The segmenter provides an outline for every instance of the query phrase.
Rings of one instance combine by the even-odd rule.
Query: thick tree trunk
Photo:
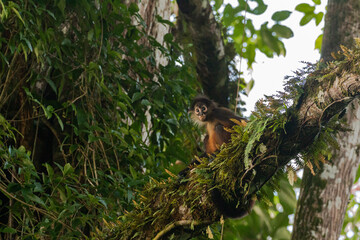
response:
[[[160,23],[156,18],[157,16],[167,21],[171,20],[170,19],[171,11],[171,1],[169,0],[156,1],[148,0],[128,0],[126,4],[135,3],[139,6],[139,13],[142,18],[147,26],[145,30],[148,36],[152,36],[159,44],[164,45],[164,36],[170,32],[170,25]],[[149,145],[149,138],[151,134],[152,125],[151,121],[151,117],[149,113],[150,108],[145,112],[147,123],[142,125],[142,139],[145,144]],[[166,66],[168,62],[168,58],[162,54],[160,50],[156,48],[155,55],[156,69],[159,65]],[[144,45],[149,45],[147,38],[140,39]],[[151,67],[149,63],[148,65],[150,72],[154,71],[153,67]],[[152,81],[156,81],[159,79],[153,78]],[[141,23],[136,22],[137,25]]]
[[[164,41],[164,37],[170,30],[168,25],[160,23],[157,21],[156,17],[159,16],[165,20],[169,21],[171,13],[171,1],[167,0],[157,1],[147,0],[137,1],[134,2],[140,2],[138,4],[139,8],[139,12],[141,16],[144,20],[147,26],[146,31],[147,29],[147,34],[153,37],[163,46]],[[161,54],[159,50],[155,51],[155,60],[158,65],[160,64],[164,66],[166,65],[168,61],[166,57]]]
[[[338,141],[340,149],[334,153],[331,163],[324,165],[314,177],[307,168],[304,173],[301,192],[298,204],[294,225],[293,240],[312,239],[325,239],[334,240],[339,238],[350,194],[350,190],[360,163],[358,147],[360,143],[360,110],[357,99],[347,108],[346,117],[349,127],[352,131],[338,134]],[[326,62],[333,60],[331,53],[336,52],[340,49],[340,44],[352,48],[355,38],[360,36],[360,5],[358,0],[349,0],[343,1],[329,0],[324,33],[322,51],[322,57]]]
[[[351,47],[354,43],[354,38],[360,38],[360,4],[358,0],[329,0],[328,3],[327,10],[322,47],[321,57],[324,61],[328,62],[334,60],[330,53],[335,53],[340,49],[340,45]]]
[[[294,230],[292,239],[296,240],[299,239],[326,239],[333,240],[338,239],[341,232],[343,221],[351,191],[351,187],[353,183],[359,163],[359,151],[360,127],[359,123],[360,119],[360,109],[356,99],[353,106],[349,105],[346,116],[350,121],[348,126],[354,131],[350,132],[345,132],[338,135],[340,147],[339,151],[336,151],[331,163],[325,164],[321,170],[317,172],[315,176],[312,175],[309,169],[305,169],[301,192],[298,204],[294,226]]]

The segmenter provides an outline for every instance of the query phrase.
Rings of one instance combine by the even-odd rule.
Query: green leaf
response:
[[[246,48],[246,54],[248,61],[248,63],[251,67],[251,64],[255,61],[256,51],[256,47],[254,43],[250,42],[250,44],[249,42]]]
[[[54,111],[54,107],[51,105],[49,105],[45,108],[43,108],[45,115],[47,118],[48,119],[50,119],[51,118]]]
[[[265,4],[264,4],[263,0],[255,0],[258,4],[258,6],[251,11],[248,11],[256,15],[260,15],[264,13],[267,9],[267,5]]]
[[[323,18],[324,14],[325,13],[321,12],[315,15],[316,25],[317,26],[320,24]]]
[[[253,87],[255,82],[254,79],[252,79],[247,83],[245,91],[247,96],[249,94]]]
[[[321,0],[312,0],[316,5],[320,5],[321,4]]]
[[[275,232],[273,239],[277,239],[281,240],[290,239],[291,237],[291,235],[289,231],[288,231],[286,226],[282,227],[276,230],[276,234]]]
[[[130,172],[133,178],[136,179],[137,179],[137,173],[134,168],[130,165]]]
[[[286,212],[294,212],[296,205],[296,196],[294,191],[287,180],[281,180],[280,183],[280,187],[281,191],[277,192],[279,193],[279,199],[281,204]]]
[[[51,179],[53,177],[54,173],[54,171],[52,167],[47,163],[44,164],[44,165],[47,171],[48,175],[50,178]]]
[[[320,34],[315,41],[315,49],[319,49],[317,50],[321,51],[322,44],[323,38],[323,34]]]
[[[54,114],[56,117],[60,126],[62,131],[64,130],[64,125],[61,119],[58,115],[58,114],[54,112]]]
[[[139,9],[139,8],[137,4],[135,3],[131,3],[129,7],[129,11],[131,15],[132,15],[140,10]]]
[[[142,105],[146,106],[150,106],[151,104],[147,99],[143,99],[141,102]]]
[[[74,172],[74,170],[70,164],[68,163],[66,163],[64,167],[63,174],[65,176],[70,173]]]
[[[291,213],[285,212],[281,212],[276,215],[276,217],[272,220],[272,224],[271,225],[274,230],[283,227],[287,227],[289,224],[289,219],[288,215]]]
[[[71,40],[67,38],[65,38],[61,43],[62,46],[67,46],[71,45]]]
[[[302,3],[302,4],[297,5],[295,9],[296,10],[300,12],[307,13],[313,13],[315,9],[315,7],[314,6],[310,6],[310,5],[306,3]]]
[[[312,13],[308,14],[305,14],[301,20],[300,21],[300,26],[303,26],[310,22],[314,17],[315,15]]]
[[[21,190],[21,185],[18,183],[11,183],[13,182],[9,183],[7,187],[7,191],[10,193],[13,193],[18,191]]]
[[[102,206],[103,204],[106,209],[108,208],[108,207],[106,202],[103,198],[99,197],[97,197],[100,204],[101,202]]]
[[[165,33],[164,40],[165,42],[169,42],[169,43],[173,42],[173,34],[169,33],[168,33],[166,35]]]
[[[27,45],[30,51],[33,52],[33,48],[30,42],[27,38],[23,38],[23,39]]]
[[[37,196],[31,193],[29,194],[24,195],[25,200],[26,198],[30,200],[43,206],[46,206],[43,200]]]
[[[0,232],[5,233],[13,234],[17,233],[16,229],[10,227],[6,227],[2,229],[1,228]]]
[[[278,36],[284,38],[288,38],[286,39],[293,37],[294,35],[292,30],[286,26],[278,24],[277,24],[272,27],[272,31],[274,31]]]
[[[156,20],[160,23],[161,23],[165,25],[169,25],[171,27],[175,27],[174,23],[168,20],[164,19],[159,15],[156,15]]]
[[[64,15],[66,4],[66,0],[60,0],[57,5],[58,9],[59,8],[63,15]]]
[[[272,34],[267,27],[267,22],[262,25],[260,30],[261,34],[261,36],[265,44],[272,50],[278,54],[280,54],[280,50],[279,46],[277,42],[277,40]]]
[[[125,104],[121,102],[117,102],[117,106],[120,107],[121,110],[125,112],[127,111],[127,105],[125,105]]]
[[[226,27],[230,26],[231,22],[232,23],[234,19],[234,11],[233,7],[229,4],[227,4],[224,9],[223,16],[223,23],[225,26]]]
[[[43,188],[41,184],[42,183],[36,182],[35,181],[34,186],[35,186],[33,191],[36,192],[44,192]]]
[[[223,4],[223,0],[215,0],[215,5],[214,6],[215,10],[218,10],[221,6]]]
[[[55,92],[56,95],[57,93],[57,88],[55,84],[50,78],[46,77],[45,79],[46,81],[54,92]]]
[[[13,7],[11,7],[12,11],[14,12],[24,25],[25,25],[25,23],[17,9]]]
[[[132,99],[131,99],[133,103],[140,99],[144,96],[144,93],[140,92],[135,92],[132,97]]]
[[[290,11],[289,11],[283,10],[285,11],[281,11],[275,12],[272,16],[272,20],[277,21],[282,21],[286,19],[290,16],[292,12]]]
[[[94,29],[92,29],[88,32],[87,37],[88,41],[91,41],[93,39],[94,33]]]

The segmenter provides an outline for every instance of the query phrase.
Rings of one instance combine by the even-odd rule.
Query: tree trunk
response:
[[[156,18],[158,16],[165,20],[169,21],[171,13],[171,0],[165,0],[160,1],[144,0],[140,1],[138,0],[129,0],[135,3],[139,6],[139,13],[147,26],[146,31],[147,35],[154,37],[155,40],[162,45],[164,44],[164,36],[169,33],[170,29],[169,25],[165,24],[161,24]],[[148,107],[147,111],[145,112],[147,124],[143,124],[142,129],[142,139],[145,144],[149,145],[149,138],[151,134],[152,125],[151,121],[151,117],[149,112],[150,108]],[[166,66],[168,62],[168,58],[162,54],[159,49],[155,49],[155,55],[156,69],[159,65]],[[144,45],[148,45],[147,38],[141,39]],[[153,81],[157,81],[159,79],[154,78]],[[149,70],[153,72],[153,69]]]
[[[169,21],[171,13],[171,1],[169,0],[156,1],[148,0],[143,0],[138,3],[139,8],[139,12],[141,16],[144,20],[147,26],[146,31],[147,29],[147,34],[153,37],[163,46],[164,41],[164,37],[169,31],[169,25],[165,24],[162,24],[156,20],[156,16],[159,16],[165,20]],[[158,66],[160,64],[164,66],[167,64],[168,60],[165,56],[164,57],[157,48],[155,55],[155,60]],[[138,0],[134,2],[139,2]]]
[[[190,32],[190,36],[193,43],[196,56],[194,58],[196,63],[197,77],[203,88],[204,92],[207,96],[223,106],[227,106],[229,93],[228,84],[228,67],[225,55],[225,49],[224,42],[221,35],[221,30],[219,25],[216,21],[212,8],[209,1],[196,0],[192,1],[182,0],[177,0],[178,5],[186,25],[179,28],[187,28],[179,31]]]
[[[357,99],[353,103],[349,105],[345,116],[349,127],[352,131],[340,133],[337,137],[340,149],[335,151],[330,163],[322,166],[315,176],[312,175],[309,169],[305,169],[294,225],[293,240],[308,239],[325,239],[334,240],[339,238],[350,194],[350,190],[354,181],[355,175],[359,165],[360,123],[360,110]],[[325,26],[322,49],[322,58],[327,62],[332,60],[332,52],[337,52],[341,45],[351,48],[353,46],[355,38],[360,36],[360,4],[358,0],[349,0],[343,1],[329,0],[328,6],[328,10],[325,21]]]

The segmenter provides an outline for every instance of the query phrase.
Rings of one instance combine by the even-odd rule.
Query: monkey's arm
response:
[[[215,117],[218,123],[219,123],[225,127],[230,128],[231,128],[236,125],[239,124],[244,127],[246,126],[247,120],[234,114],[234,113],[229,110],[225,108],[217,108],[214,112]],[[237,122],[232,121],[231,119],[235,119]]]

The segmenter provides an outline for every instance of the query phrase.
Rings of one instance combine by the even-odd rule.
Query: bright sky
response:
[[[282,24],[288,26],[293,30],[294,34],[293,38],[283,40],[287,52],[285,57],[275,57],[271,59],[267,58],[264,54],[258,52],[256,58],[256,62],[253,66],[252,74],[246,70],[245,60],[243,63],[242,70],[245,74],[245,80],[248,81],[252,78],[255,80],[255,84],[248,97],[244,97],[246,104],[247,112],[243,113],[247,116],[254,110],[255,102],[265,95],[272,95],[283,88],[283,80],[286,75],[292,75],[292,72],[304,66],[300,61],[315,62],[321,57],[318,51],[314,49],[316,39],[322,32],[324,21],[317,27],[314,20],[302,27],[299,24],[303,14],[294,10],[296,6],[301,3],[307,3],[311,5],[314,5],[311,0],[275,0],[277,1],[263,0],[269,6],[265,13],[254,19],[253,15],[249,15],[257,27],[266,21],[269,21],[272,26],[273,22],[271,19],[272,14],[277,11],[284,10],[294,11],[287,20],[283,21]],[[325,0],[321,0],[322,4],[315,9],[316,13],[320,11],[324,12],[327,1]],[[238,0],[225,0],[224,3],[230,3],[234,5],[238,4]]]

